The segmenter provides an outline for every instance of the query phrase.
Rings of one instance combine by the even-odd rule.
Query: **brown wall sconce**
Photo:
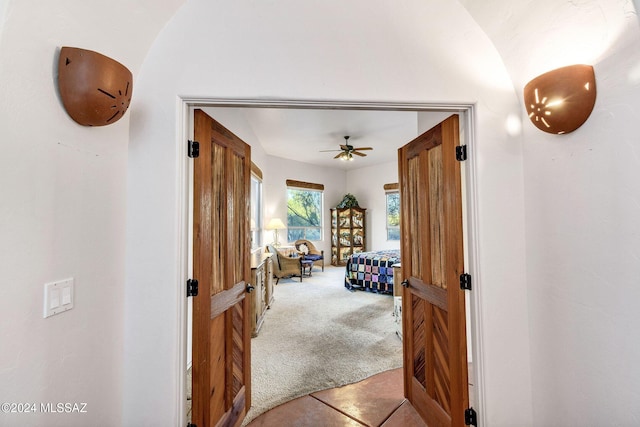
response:
[[[554,134],[564,134],[572,132],[581,126],[590,115],[595,105],[596,93],[595,77],[593,67],[588,65],[572,65],[554,70],[541,75],[530,81],[524,88],[524,102],[529,117],[534,126],[543,131]]]
[[[124,66],[115,60],[93,51],[70,47],[61,47],[58,65],[58,84],[62,102],[67,112],[77,123],[87,126],[102,126],[114,123],[123,117],[130,104],[132,92],[132,73]]]

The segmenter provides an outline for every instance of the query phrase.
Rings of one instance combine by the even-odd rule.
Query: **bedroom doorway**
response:
[[[473,107],[469,105],[448,105],[444,106],[422,105],[414,105],[353,103],[291,102],[240,100],[184,100],[183,105],[183,134],[190,140],[193,136],[192,123],[190,119],[191,112],[195,107],[216,108],[227,108],[250,109],[254,108],[321,109],[330,108],[336,110],[365,109],[384,112],[388,111],[395,112],[400,111],[411,112],[438,117],[449,115],[453,112],[460,114],[461,118],[461,139],[468,144],[473,144]],[[475,218],[473,199],[475,195],[473,176],[474,165],[472,160],[462,171],[465,192],[464,197],[469,213],[465,215],[464,224],[465,229],[472,232],[475,230],[474,222]],[[478,333],[477,324],[470,320],[478,315],[474,307],[477,303],[472,295],[468,302],[467,320],[471,328],[468,335],[469,339],[469,347],[472,351],[468,360],[479,361],[477,347],[471,345]],[[469,266],[469,270],[473,275],[476,256],[476,250],[465,240],[465,265]],[[479,375],[482,371],[475,368],[470,376],[470,383],[479,384]],[[185,317],[185,345],[190,337],[187,320]],[[478,407],[478,402],[473,406]],[[187,170],[191,167],[187,164]]]

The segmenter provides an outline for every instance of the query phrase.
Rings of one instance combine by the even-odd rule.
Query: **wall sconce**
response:
[[[534,126],[543,131],[554,134],[564,134],[572,132],[581,126],[587,119],[591,113],[595,104],[596,92],[595,77],[593,67],[588,65],[572,65],[554,70],[541,75],[530,81],[524,88],[524,102],[529,117]]]
[[[279,229],[285,229],[286,227],[280,218],[272,218],[269,222],[265,228],[268,230],[274,230],[274,241],[273,246],[277,248],[278,247],[280,246],[279,241]]]
[[[114,123],[123,117],[130,104],[132,92],[132,74],[125,66],[110,58],[93,51],[70,47],[61,47],[58,65],[58,86],[63,105],[71,118],[78,123],[85,126],[102,126]]]

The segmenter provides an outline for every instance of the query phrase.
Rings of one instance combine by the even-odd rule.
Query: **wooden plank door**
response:
[[[455,114],[399,149],[399,174],[401,197],[402,275],[406,282],[403,291],[404,365],[405,395],[430,427],[464,425],[464,413],[468,406],[468,390],[465,319],[465,293],[460,288],[460,275],[464,273],[460,163],[456,159],[456,147],[459,143],[459,119]]]
[[[194,159],[194,276],[199,282],[199,292],[193,302],[193,390],[192,423],[199,427],[240,425],[250,406],[250,299],[245,297],[250,277],[250,243],[249,222],[250,184],[250,147],[202,111],[194,111],[194,139],[200,143],[200,156]]]

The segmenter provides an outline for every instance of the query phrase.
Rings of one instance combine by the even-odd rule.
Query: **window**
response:
[[[400,240],[400,196],[398,191],[386,192],[386,212],[387,234],[387,240]]]
[[[250,185],[251,192],[250,197],[251,197],[250,204],[250,228],[251,244],[252,250],[262,246],[262,214],[261,216],[262,208],[262,186],[261,173],[258,175],[253,173],[255,165],[252,164],[251,184]]]
[[[287,240],[290,242],[300,239],[305,239],[313,241],[322,240],[322,230],[323,192],[324,186],[317,184],[302,183],[297,181],[287,180],[287,205],[288,209],[287,216]],[[297,184],[295,187],[291,184]]]

